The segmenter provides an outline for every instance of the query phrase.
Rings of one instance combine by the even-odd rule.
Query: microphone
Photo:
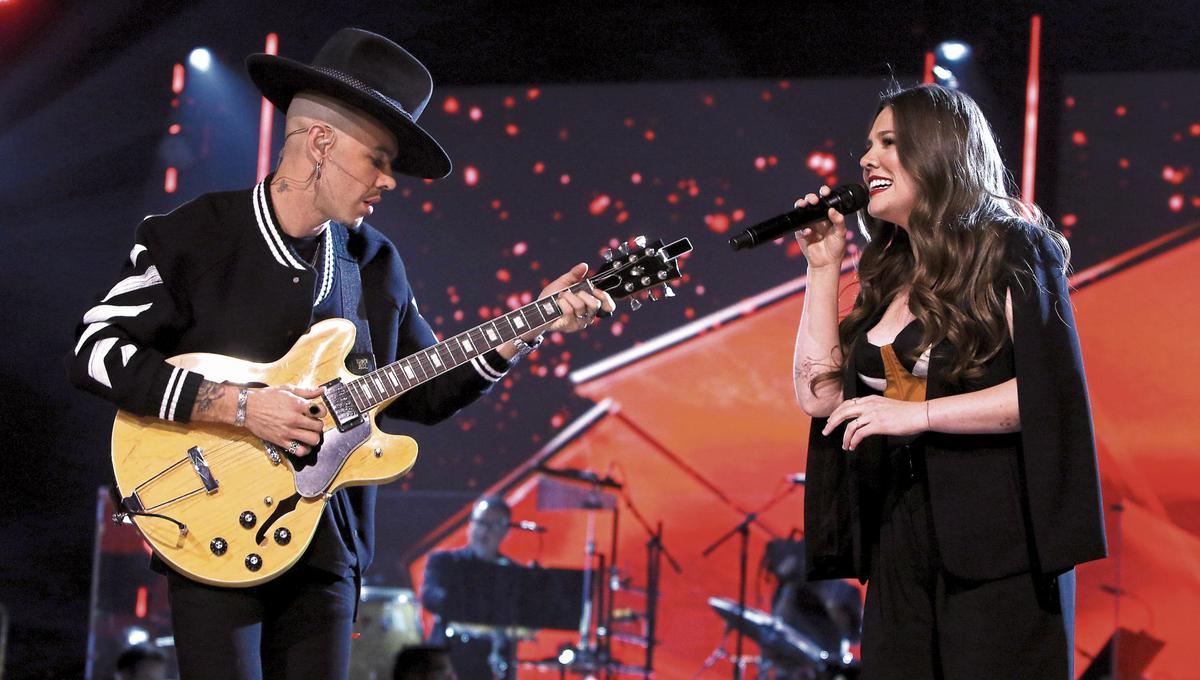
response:
[[[547,533],[549,529],[532,521],[524,520],[509,523],[510,528],[533,533]]]
[[[794,485],[806,485],[806,473],[794,473],[792,474],[785,475],[785,480],[789,481]]]
[[[817,204],[806,204],[787,213],[770,219],[748,228],[728,241],[735,251],[755,247],[800,229],[805,225],[827,218],[828,210],[832,208],[845,215],[860,210],[867,205],[869,198],[868,190],[860,184],[846,184],[833,188],[828,196],[822,197]]]

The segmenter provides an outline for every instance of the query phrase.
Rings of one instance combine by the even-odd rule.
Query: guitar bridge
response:
[[[210,469],[207,464],[202,450],[198,447],[194,446],[188,449],[187,454],[194,470],[201,479],[207,494],[211,494],[216,492],[219,485],[217,481],[213,476]]]
[[[346,432],[363,422],[363,417],[354,401],[353,396],[344,383],[338,378],[322,386],[325,390],[323,396],[328,411],[332,416],[337,429],[341,432]]]

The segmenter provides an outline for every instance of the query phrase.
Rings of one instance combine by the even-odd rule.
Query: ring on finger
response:
[[[300,444],[297,440],[293,440],[287,448],[288,453],[294,455],[296,454]]]

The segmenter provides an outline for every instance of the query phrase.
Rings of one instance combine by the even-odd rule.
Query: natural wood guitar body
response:
[[[198,581],[216,586],[245,587],[267,582],[295,564],[310,543],[329,495],[341,487],[392,482],[413,468],[418,448],[413,438],[386,434],[374,427],[374,416],[385,403],[363,414],[364,422],[347,433],[339,433],[331,417],[325,416],[325,438],[316,453],[294,461],[281,454],[274,463],[266,444],[245,429],[207,423],[182,424],[119,412],[112,434],[112,455],[115,478],[124,498],[135,497],[144,512],[167,516],[186,525],[186,533],[166,518],[133,515],[133,522],[158,555],[172,567]],[[268,363],[253,363],[215,354],[194,353],[173,357],[169,363],[203,374],[210,381],[251,385],[321,385],[338,378],[353,379],[343,361],[353,346],[355,330],[352,322],[333,318],[314,325],[281,359]],[[217,487],[209,493],[188,450],[198,450]],[[311,463],[324,455],[325,470],[314,488]],[[297,490],[299,478],[310,473],[307,486],[303,494]]]

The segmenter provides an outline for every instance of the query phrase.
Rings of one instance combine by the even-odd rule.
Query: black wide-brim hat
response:
[[[309,65],[269,54],[254,54],[245,59],[249,75],[262,94],[285,114],[295,94],[309,91],[324,95],[362,111],[393,133],[398,141],[398,153],[392,163],[393,171],[420,178],[437,179],[449,174],[452,167],[449,157],[435,139],[416,123],[432,96],[432,78],[422,63],[397,44],[379,35],[359,29],[343,28],[330,38]]]

